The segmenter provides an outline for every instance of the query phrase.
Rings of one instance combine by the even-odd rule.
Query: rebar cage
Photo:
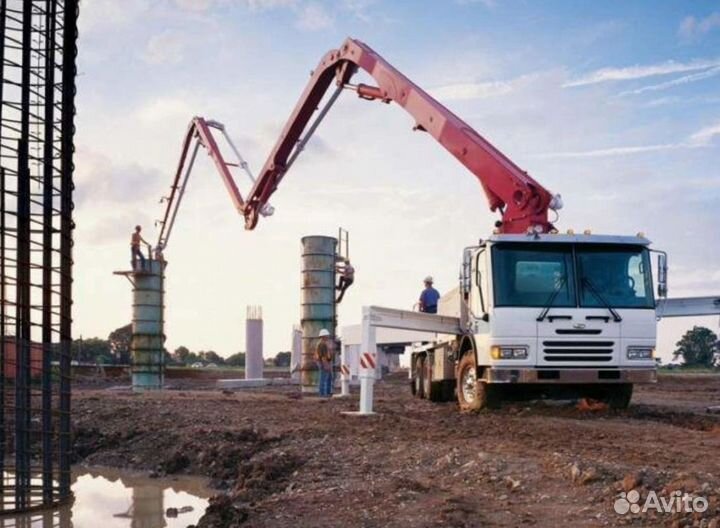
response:
[[[0,487],[0,513],[24,511],[56,505],[70,498],[71,425],[70,421],[71,357],[73,158],[74,110],[78,0],[0,0],[0,317],[0,439],[2,483]]]

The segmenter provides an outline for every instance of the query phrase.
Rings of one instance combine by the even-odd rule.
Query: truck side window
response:
[[[480,265],[480,259],[482,255],[484,257],[485,250],[482,250],[477,253],[475,264],[475,278],[480,300],[480,304],[483,315],[486,313],[484,298],[484,294],[482,286],[482,275]]]

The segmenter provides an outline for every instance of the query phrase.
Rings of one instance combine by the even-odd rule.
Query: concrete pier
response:
[[[132,315],[132,334],[130,346],[132,362],[131,370],[133,390],[139,392],[150,390],[159,390],[163,388],[165,367],[164,356],[164,270],[167,262],[147,259],[142,268],[129,271],[119,271],[114,274],[126,276],[133,286]]]
[[[245,368],[245,379],[247,380],[263,378],[264,371],[263,344],[263,329],[262,308],[258,306],[248,306],[246,320],[246,345]]]
[[[301,307],[302,348],[300,374],[302,392],[310,393],[318,391],[318,369],[314,356],[320,330],[327,329],[330,333],[331,339],[334,340],[336,331],[335,272],[337,249],[337,238],[324,236],[307,236],[302,238],[302,284]]]
[[[133,390],[137,391],[154,390],[162,389],[164,380],[164,343],[165,339],[164,328],[164,273],[165,263],[157,260],[147,260],[143,271],[136,272],[132,274],[134,284],[133,291],[133,311],[131,349],[132,359],[132,376]]]

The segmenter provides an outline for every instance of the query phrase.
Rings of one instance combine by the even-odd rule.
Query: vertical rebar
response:
[[[15,400],[16,412],[15,456],[16,466],[15,504],[17,509],[26,509],[28,505],[31,480],[30,471],[30,398],[31,394],[30,379],[31,304],[30,293],[30,215],[31,211],[30,192],[29,142],[30,130],[30,90],[32,22],[33,2],[23,1],[20,106],[20,137],[17,148],[17,240],[16,261],[17,301],[15,334],[16,338],[16,396]]]
[[[6,371],[7,352],[6,329],[6,266],[5,235],[6,229],[5,220],[6,202],[5,198],[6,192],[6,179],[5,168],[0,166],[0,380],[2,380],[2,387],[0,387],[0,478],[3,482],[0,486],[0,493],[5,494],[5,462],[7,437],[5,429],[6,425],[5,414],[6,405],[5,392],[5,386],[7,382]],[[4,95],[5,73],[5,45],[6,13],[7,9],[6,0],[0,0],[0,123],[2,123],[4,106]],[[3,152],[0,146],[0,165],[2,160]]]
[[[72,326],[72,232],[74,227],[72,216],[73,204],[72,199],[74,166],[73,162],[74,144],[75,85],[76,69],[78,0],[65,0],[64,11],[62,86],[62,112],[61,133],[62,137],[61,156],[61,193],[60,294],[61,299],[60,314],[60,427],[59,450],[59,489],[61,496],[70,496],[70,454],[71,448],[70,425],[70,406],[71,402],[70,385],[71,362]]]
[[[52,403],[52,336],[53,272],[53,187],[54,165],[53,143],[54,135],[54,104],[45,104],[43,140],[43,190],[42,299],[42,409],[43,501],[50,504],[53,500]],[[56,4],[54,0],[45,0],[45,27],[47,32],[45,42],[45,102],[54,101],[55,81],[55,36]]]

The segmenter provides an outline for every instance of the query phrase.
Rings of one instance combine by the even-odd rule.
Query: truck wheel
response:
[[[491,408],[497,406],[496,389],[489,384],[477,379],[477,367],[474,354],[468,353],[463,356],[458,366],[457,387],[457,397],[460,409],[467,412],[477,412],[484,408]]]
[[[414,375],[414,388],[415,386],[414,394],[416,397],[421,399],[425,397],[424,388],[425,362],[425,355],[421,356],[418,356],[415,362]]]
[[[433,402],[440,402],[444,401],[443,382],[439,381],[433,379],[433,356],[426,356],[425,361],[424,380],[423,378],[424,390],[424,394],[427,399]]]
[[[632,397],[633,389],[633,384],[616,384],[618,385],[613,385],[608,388],[606,394],[605,401],[608,405],[610,409],[619,410],[623,410],[628,408]]]

